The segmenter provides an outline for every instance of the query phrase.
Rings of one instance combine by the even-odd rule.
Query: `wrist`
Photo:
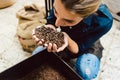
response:
[[[77,43],[73,40],[70,38],[68,38],[68,46],[67,47],[72,53],[77,54],[79,50],[78,47]]]

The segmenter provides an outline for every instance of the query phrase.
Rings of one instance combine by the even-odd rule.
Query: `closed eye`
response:
[[[58,14],[55,8],[54,7],[53,5],[54,13],[57,14]]]
[[[69,23],[73,23],[74,21],[73,20],[63,19],[65,21]]]

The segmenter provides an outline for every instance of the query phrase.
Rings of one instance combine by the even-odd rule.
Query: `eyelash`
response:
[[[64,20],[69,23],[73,23],[75,21]]]
[[[67,20],[63,20],[68,23],[73,23],[74,21]],[[54,14],[57,15],[57,13],[54,9]]]
[[[54,9],[54,13],[57,14],[57,13]]]

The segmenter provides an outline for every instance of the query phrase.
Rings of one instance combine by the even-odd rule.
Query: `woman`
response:
[[[57,52],[59,55],[59,52],[63,52],[64,53],[63,58],[66,59],[70,59],[76,57],[78,57],[76,64],[76,69],[79,74],[86,80],[91,80],[91,79],[96,77],[99,70],[100,63],[99,59],[101,58],[95,56],[94,54],[88,52],[88,49],[101,37],[110,30],[113,22],[113,20],[112,16],[105,5],[100,3],[103,0],[54,0],[53,10],[52,10],[50,15],[47,19],[47,27],[51,27],[55,26],[56,27],[60,27],[62,32],[64,33],[65,40],[65,44],[61,47],[59,48],[58,49],[56,44],[50,44],[52,43],[47,44],[43,44],[44,42],[44,40],[38,40],[34,34],[33,35],[34,40],[39,43],[37,44],[40,45],[44,45],[47,49],[48,52]],[[95,65],[97,66],[94,66]]]

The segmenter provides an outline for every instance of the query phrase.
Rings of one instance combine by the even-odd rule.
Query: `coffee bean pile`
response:
[[[17,80],[68,80],[66,76],[61,73],[60,71],[53,67],[47,64],[42,64],[40,67],[34,70],[22,78]]]
[[[40,27],[35,29],[35,33],[36,37],[40,39],[40,40],[43,39],[44,39],[44,40],[46,44],[51,43],[53,44],[54,42],[56,44],[58,48],[62,46],[64,43],[64,34],[62,32],[58,32],[53,29],[49,27],[46,27],[42,26]]]

